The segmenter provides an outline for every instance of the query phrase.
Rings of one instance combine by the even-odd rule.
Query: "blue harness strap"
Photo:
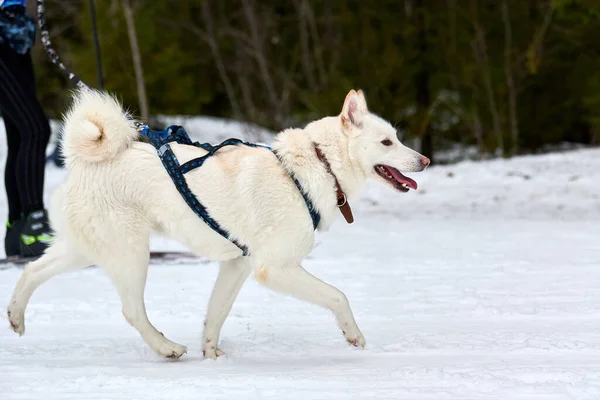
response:
[[[184,174],[203,165],[205,161],[223,147],[233,145],[243,145],[264,148],[271,150],[269,146],[245,142],[238,139],[228,139],[215,146],[206,143],[192,142],[189,136],[183,127],[173,124],[163,131],[155,131],[146,126],[142,127],[141,134],[149,139],[151,143],[156,149],[159,157],[177,189],[190,208],[212,229],[233,243],[242,251],[244,256],[248,255],[248,248],[230,236],[229,232],[222,228],[209,214],[207,210],[188,187]],[[185,145],[190,145],[201,148],[207,151],[206,155],[191,160],[181,165],[169,144],[173,142]],[[291,177],[297,186],[305,201],[312,220],[314,229],[316,229],[320,220],[320,214],[314,207],[308,196],[302,188],[298,180],[290,173]]]
[[[315,208],[307,193],[305,192],[297,178],[294,175],[292,171],[288,171],[288,173],[300,192],[304,199],[313,223],[313,229],[316,230],[318,225],[320,221],[320,214]],[[273,151],[276,156],[281,162],[281,158],[277,152]]]

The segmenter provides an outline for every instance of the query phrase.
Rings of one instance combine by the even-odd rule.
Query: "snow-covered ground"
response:
[[[60,275],[36,291],[26,312],[26,335],[18,338],[6,325],[0,332],[0,399],[363,399],[571,399],[600,399],[600,386],[600,153],[600,149],[486,162],[465,162],[410,175],[419,182],[419,191],[401,195],[373,184],[353,205],[357,222],[350,226],[339,220],[330,232],[318,235],[318,244],[304,265],[309,271],[345,292],[368,344],[364,350],[349,348],[328,311],[268,291],[251,278],[242,290],[222,331],[221,346],[227,355],[216,361],[202,359],[200,343],[204,313],[217,270],[215,263],[151,266],[145,295],[150,319],[170,339],[188,345],[188,353],[177,361],[165,361],[154,354],[122,317],[118,296],[103,272],[95,268]],[[6,306],[21,269],[0,270],[0,305]],[[60,182],[65,172],[48,166],[47,193]],[[154,248],[177,246],[157,236]],[[6,201],[1,196],[0,213],[6,215]],[[213,141],[206,127],[203,138]],[[4,137],[0,139],[0,152],[3,156]]]

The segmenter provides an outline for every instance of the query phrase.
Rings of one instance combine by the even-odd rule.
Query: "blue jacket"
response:
[[[20,6],[25,7],[26,5],[26,0],[0,0],[0,9],[9,7],[10,6]]]
[[[14,49],[19,54],[24,54],[28,52],[35,42],[35,22],[25,14],[25,10],[26,0],[0,0],[0,29],[0,44],[5,44]]]

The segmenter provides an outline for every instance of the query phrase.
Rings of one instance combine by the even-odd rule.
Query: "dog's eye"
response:
[[[381,140],[381,144],[383,144],[385,146],[391,146],[393,144],[391,140],[390,139],[386,139],[382,141]]]

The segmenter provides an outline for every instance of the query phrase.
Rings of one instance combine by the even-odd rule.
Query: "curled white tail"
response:
[[[75,93],[72,104],[64,116],[64,124],[62,142],[62,148],[66,164],[71,165],[73,161],[80,160],[87,162],[100,162],[114,158],[129,147],[138,136],[138,133],[134,127],[134,122],[116,98],[108,93],[90,89],[81,89]]]

